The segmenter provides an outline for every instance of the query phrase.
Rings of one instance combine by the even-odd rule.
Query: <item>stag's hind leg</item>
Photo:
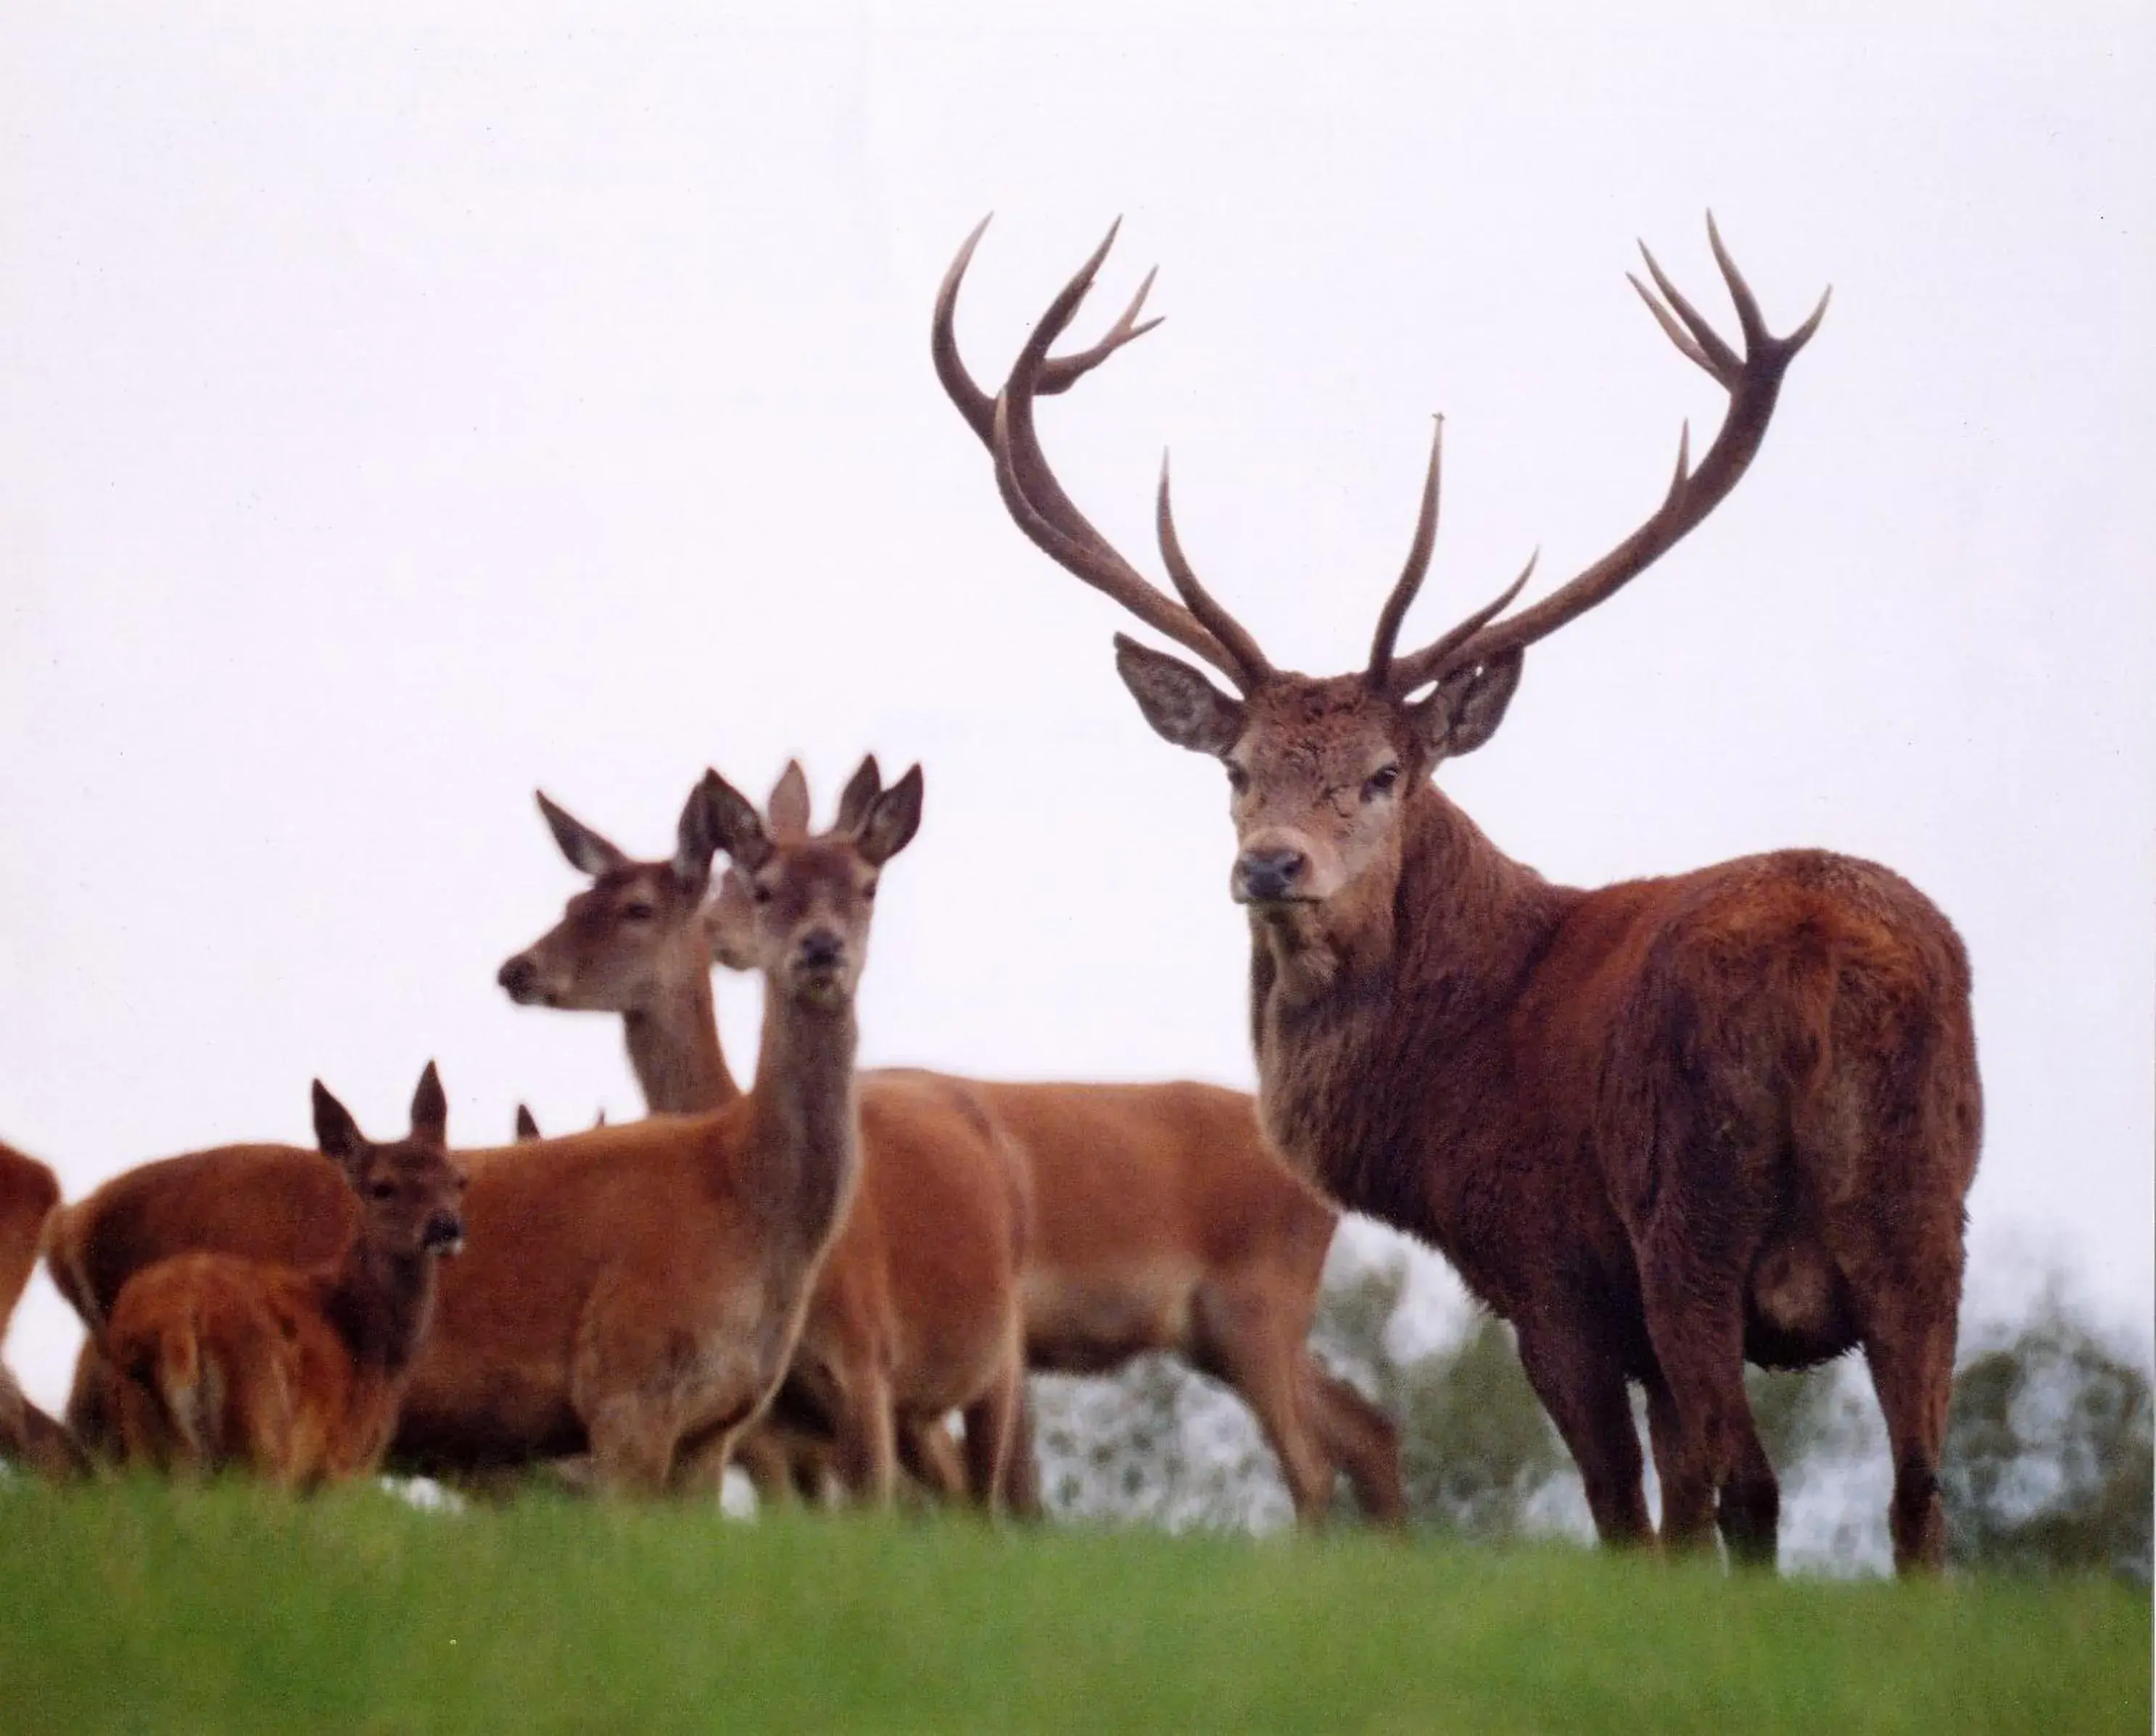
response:
[[[1534,1309],[1531,1317],[1516,1323],[1518,1351],[1526,1375],[1578,1468],[1599,1538],[1606,1547],[1627,1548],[1649,1543],[1654,1538],[1645,1498],[1642,1459],[1621,1360],[1606,1343],[1599,1323],[1601,1311],[1590,1302],[1573,1301]]]

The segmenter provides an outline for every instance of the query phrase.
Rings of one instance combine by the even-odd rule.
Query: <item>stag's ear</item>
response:
[[[716,850],[726,851],[740,869],[751,873],[769,858],[773,848],[754,806],[713,770],[707,769],[695,799],[704,807],[705,821]]]
[[[629,865],[630,860],[620,849],[553,803],[542,791],[534,791],[537,803],[559,847],[572,865],[593,878]]]
[[[430,1060],[419,1079],[411,1106],[411,1139],[446,1148],[447,1107],[445,1095],[434,1062]]]
[[[687,799],[678,819],[676,850],[670,866],[678,883],[700,899],[709,883],[712,855],[721,845],[715,830],[704,784],[701,781]]]
[[[1245,711],[1239,702],[1219,692],[1202,674],[1180,660],[1144,646],[1119,633],[1115,639],[1116,668],[1150,726],[1168,742],[1216,758],[1225,753],[1242,734]]]
[[[873,753],[864,757],[864,760],[846,785],[840,798],[835,828],[841,832],[857,833],[865,822],[870,806],[881,792],[880,768]]]
[[[773,834],[806,836],[811,826],[811,804],[804,773],[798,760],[790,759],[770,794],[766,810],[768,825]]]
[[[717,892],[706,906],[703,913],[711,955],[714,962],[732,971],[746,971],[754,968],[753,902],[746,881],[737,871],[729,869],[721,878]]]
[[[1421,731],[1435,759],[1455,758],[1474,751],[1489,740],[1502,722],[1523,672],[1524,648],[1446,678],[1428,697],[1410,707],[1409,714]]]
[[[515,1139],[521,1143],[540,1140],[543,1136],[533,1114],[526,1105],[521,1102],[516,1106],[515,1121]]]
[[[356,1165],[367,1151],[367,1143],[353,1118],[339,1101],[316,1078],[311,1086],[313,1117],[318,1149],[347,1169]]]
[[[882,865],[905,847],[914,836],[920,823],[923,789],[922,772],[916,763],[892,787],[876,796],[858,834],[857,846],[862,856],[873,865]]]

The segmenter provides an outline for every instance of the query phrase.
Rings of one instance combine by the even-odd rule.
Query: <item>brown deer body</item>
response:
[[[886,1080],[943,1089],[993,1122],[1002,1145],[1019,1160],[1031,1204],[1022,1287],[1027,1361],[1035,1369],[1083,1374],[1106,1373],[1144,1351],[1174,1351],[1245,1395],[1281,1461],[1299,1514],[1321,1515],[1343,1469],[1369,1516],[1390,1522],[1402,1514],[1395,1430],[1379,1410],[1317,1366],[1305,1347],[1337,1213],[1267,1150],[1248,1096],[1198,1084],[1108,1086],[999,1083],[901,1072],[864,1076],[865,1101]],[[502,968],[502,984],[520,1001],[620,1013],[629,1019],[632,1056],[654,1110],[669,1079],[726,1077],[709,993],[666,989],[707,969],[711,956],[742,964],[733,936],[752,913],[739,882],[730,877],[716,903],[701,912],[668,897],[665,863],[637,863],[549,802],[542,809],[570,861],[596,878],[554,930]],[[963,1284],[949,1261],[950,1228],[898,1154],[886,1158],[870,1141],[863,1198],[880,1174],[891,1177],[891,1197],[919,1220],[915,1232],[889,1239],[886,1257],[906,1319]],[[771,804],[774,823],[798,824],[801,799],[792,768]]]
[[[742,1457],[763,1496],[783,1494],[789,1482],[813,1486],[827,1456],[805,1428],[829,1435],[829,1467],[855,1497],[887,1501],[899,1458],[931,1492],[1034,1509],[1024,1421],[1019,1281],[1026,1212],[1019,1175],[998,1132],[962,1089],[921,1073],[883,1072],[862,1076],[863,1175],[853,1205],[818,1276],[787,1381],[757,1441]],[[741,1095],[718,1041],[701,912],[706,880],[682,873],[678,860],[638,862],[542,796],[542,813],[571,863],[595,879],[552,932],[502,967],[499,981],[519,1002],[619,1013],[639,1081],[653,1114],[696,1113],[721,1107]],[[769,824],[774,838],[805,838],[808,828],[807,785],[792,765],[773,794]],[[953,1408],[966,1413],[975,1462],[961,1470],[941,1418]]]
[[[1786,368],[1819,321],[1775,338],[1709,225],[1746,341],[1740,355],[1646,262],[1667,303],[1637,285],[1671,341],[1731,394],[1727,418],[1696,470],[1686,443],[1663,505],[1609,554],[1529,609],[1502,615],[1528,577],[1420,651],[1396,656],[1395,640],[1435,542],[1440,471],[1435,446],[1412,548],[1362,673],[1321,680],[1278,670],[1197,579],[1175,537],[1164,469],[1157,512],[1162,553],[1181,603],[1147,582],[1084,519],[1055,480],[1033,428],[1035,395],[1063,391],[1137,335],[1143,291],[1100,344],[1068,357],[1049,357],[1106,254],[1103,247],[1050,306],[993,399],[966,374],[952,335],[956,293],[980,232],[963,248],[938,296],[932,347],[944,388],[993,455],[999,490],[1019,526],[1052,557],[1230,677],[1231,696],[1188,665],[1118,637],[1118,668],[1155,731],[1226,766],[1239,846],[1231,886],[1250,918],[1252,1020],[1265,1123],[1281,1148],[1343,1200],[1430,1240],[1515,1328],[1525,1369],[1578,1464],[1600,1535],[1620,1543],[1650,1534],[1627,1382],[1645,1386],[1668,1541],[1696,1545],[1719,1528],[1738,1558],[1774,1559],[1779,1494],[1744,1398],[1743,1362],[1798,1366],[1863,1347],[1885,1414],[1897,1471],[1889,1525],[1902,1568],[1937,1568],[1944,1555],[1938,1486],[1963,1266],[1964,1200],[1976,1164],[1981,1120],[1965,955],[1952,927],[1922,895],[1883,867],[1820,852],[1790,851],[1591,891],[1554,886],[1502,854],[1429,780],[1440,762],[1485,742],[1504,716],[1529,645],[1607,598],[1696,525],[1738,480],[1763,439]]]
[[[308,1271],[221,1253],[191,1252],[146,1266],[121,1287],[102,1335],[104,1353],[116,1372],[120,1443],[127,1462],[175,1472],[244,1469],[290,1489],[371,1472],[379,1462],[397,1425],[399,1405],[433,1309],[437,1259],[462,1246],[464,1175],[445,1152],[446,1102],[431,1063],[414,1097],[409,1138],[388,1146],[367,1143],[341,1106],[316,1081],[314,1112],[319,1141],[359,1201],[359,1230],[336,1262]]]
[[[756,940],[766,986],[763,1043],[752,1091],[726,1109],[459,1155],[472,1177],[464,1210],[472,1246],[440,1284],[434,1326],[408,1386],[391,1462],[417,1468],[470,1470],[587,1451],[600,1488],[652,1493],[713,1471],[768,1401],[790,1358],[809,1287],[855,1188],[860,1148],[853,1081],[853,994],[862,964],[876,871],[911,838],[921,795],[916,773],[829,835],[774,845],[746,801],[710,776],[698,824],[766,889]],[[267,1241],[343,1246],[347,1230],[318,1158],[286,1148],[243,1147],[184,1156],[129,1173],[57,1216],[46,1243],[56,1282],[92,1322],[103,1284],[123,1263],[208,1243],[260,1256]],[[79,1370],[77,1394],[94,1408],[100,1383]]]
[[[60,1188],[49,1168],[0,1142],[0,1344],[3,1344],[13,1311],[33,1271],[45,1224],[60,1201]],[[27,1399],[8,1368],[0,1364],[0,1458],[13,1461],[50,1477],[69,1477],[82,1468],[81,1456],[69,1432]]]

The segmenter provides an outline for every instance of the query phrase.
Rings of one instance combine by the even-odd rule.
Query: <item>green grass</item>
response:
[[[0,1730],[957,1730],[1798,1731],[1814,1736],[1895,1730],[2147,1731],[2150,1727],[2150,1603],[2111,1584],[1973,1582],[1915,1587],[1741,1579],[1563,1550],[1485,1554],[1358,1536],[1258,1542],[789,1517],[742,1526],[703,1512],[595,1507],[538,1498],[451,1517],[419,1513],[369,1488],[297,1502],[231,1487],[197,1494],[137,1485],[61,1496],[19,1485],[0,1492]]]

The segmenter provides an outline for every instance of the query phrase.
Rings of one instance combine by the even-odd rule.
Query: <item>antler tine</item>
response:
[[[1196,576],[1180,545],[1173,519],[1168,456],[1164,450],[1157,501],[1157,532],[1163,561],[1176,588],[1194,616],[1216,638],[1240,669],[1231,672],[1247,692],[1274,671],[1252,635],[1210,595]]]
[[[1248,634],[1206,593],[1199,613],[1177,603],[1125,560],[1076,507],[1053,475],[1034,427],[1033,401],[1040,393],[1064,391],[1122,347],[1160,322],[1139,317],[1154,276],[1149,272],[1132,301],[1100,342],[1086,351],[1053,359],[1047,353],[1074,318],[1116,237],[1119,221],[1045,310],[1022,347],[1000,393],[989,400],[967,373],[957,354],[953,326],[956,295],[982,230],[968,237],[947,275],[937,300],[932,347],[939,378],[960,412],[991,448],[999,491],[1011,516],[1030,540],[1075,576],[1109,594],[1142,620],[1204,659],[1246,691],[1271,672]]]
[[[1405,565],[1380,614],[1373,639],[1368,673],[1369,685],[1382,691],[1388,686],[1398,633],[1408,610],[1423,583],[1434,547],[1438,522],[1444,418],[1438,414],[1416,526]]]
[[[1815,331],[1826,307],[1826,295],[1804,324],[1784,338],[1769,333],[1756,303],[1709,217],[1709,242],[1736,306],[1747,349],[1739,357],[1668,280],[1644,244],[1641,252],[1667,308],[1635,278],[1634,283],[1675,347],[1716,378],[1729,393],[1729,403],[1717,434],[1695,470],[1689,468],[1689,427],[1684,431],[1671,482],[1657,509],[1618,546],[1540,602],[1512,618],[1462,624],[1431,645],[1394,665],[1392,690],[1401,693],[1472,665],[1486,665],[1534,643],[1600,603],[1640,573],[1705,518],[1740,481],[1764,438],[1788,366]]]
[[[1393,659],[1388,672],[1387,690],[1403,697],[1432,681],[1455,650],[1503,612],[1526,588],[1538,563],[1539,550],[1532,554],[1520,573],[1500,594],[1454,626],[1430,645],[1408,657]]]

